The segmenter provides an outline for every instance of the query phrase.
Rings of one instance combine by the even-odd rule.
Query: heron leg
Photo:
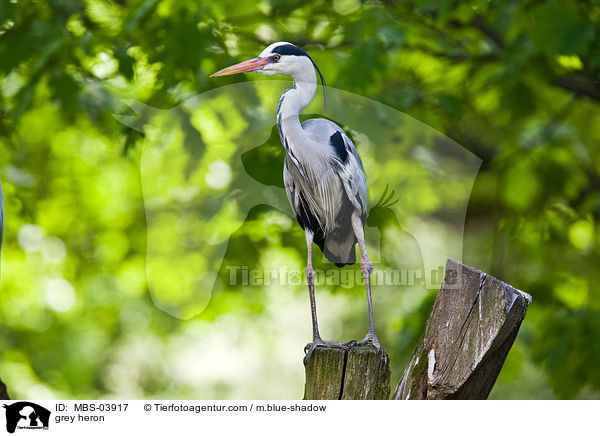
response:
[[[373,317],[372,301],[370,277],[373,270],[373,266],[368,256],[365,243],[363,227],[362,222],[357,212],[354,212],[352,216],[352,221],[353,229],[357,239],[359,247],[361,264],[361,270],[365,280],[368,304],[369,318],[369,329],[367,335],[363,340],[356,343],[357,346],[371,344],[378,350],[380,350],[381,346],[376,336]]]
[[[310,299],[313,334],[313,341],[305,346],[305,351],[304,364],[306,365],[315,348],[319,346],[328,347],[337,347],[345,349],[349,348],[346,344],[334,341],[323,340],[320,335],[318,327],[316,308],[316,304],[314,284],[315,273],[312,264],[312,245],[314,234],[308,229],[305,230],[307,246],[307,264],[306,273]]]
[[[306,234],[307,252],[307,261],[306,274],[309,291],[311,310],[312,320],[313,338],[313,342],[320,338],[317,319],[316,306],[315,292],[314,285],[314,281],[315,273],[312,264],[312,246],[314,234],[310,230],[306,229],[305,234]]]

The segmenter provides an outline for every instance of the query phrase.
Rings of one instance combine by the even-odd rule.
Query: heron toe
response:
[[[375,333],[373,332],[369,332],[364,339],[356,343],[356,346],[360,346],[372,344],[370,345],[373,345],[379,352],[382,348]]]
[[[357,341],[351,341],[344,343],[328,340],[324,340],[320,338],[316,338],[313,342],[307,344],[304,349],[306,355],[303,360],[305,365],[307,364],[315,348],[321,346],[319,347],[339,348],[345,350],[349,350],[352,345],[349,345]]]

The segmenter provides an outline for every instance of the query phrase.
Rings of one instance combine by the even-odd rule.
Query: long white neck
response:
[[[300,124],[299,115],[302,110],[310,104],[316,92],[317,86],[316,74],[311,64],[311,68],[303,68],[293,74],[294,83],[294,87],[283,92],[279,100],[277,111],[277,123],[282,143],[288,152],[293,147],[298,148],[298,144],[291,143],[290,138],[301,139],[306,135]]]

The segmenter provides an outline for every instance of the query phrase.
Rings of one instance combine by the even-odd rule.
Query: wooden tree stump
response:
[[[446,274],[421,338],[394,394],[394,399],[487,399],[517,334],[531,300],[531,296],[495,278],[453,259],[448,259],[446,266]]]
[[[310,358],[305,369],[306,379],[304,399],[310,400],[365,399],[363,400],[389,399],[390,393],[390,379],[389,358],[385,350],[377,351],[372,345],[356,347],[349,351],[338,348],[328,347],[317,347]]]

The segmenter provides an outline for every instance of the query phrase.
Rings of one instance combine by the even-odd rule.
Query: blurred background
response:
[[[2,248],[0,294],[0,375],[13,398],[180,398],[184,399],[301,398],[303,390],[302,348],[310,338],[310,316],[306,286],[226,286],[231,264],[265,268],[282,265],[302,271],[305,260],[304,236],[292,218],[269,206],[250,208],[239,227],[226,212],[212,215],[213,232],[226,227],[235,230],[218,271],[222,282],[206,308],[174,316],[157,307],[148,284],[147,255],[152,237],[145,195],[144,146],[164,134],[198,163],[185,174],[186,183],[208,186],[220,195],[229,183],[226,174],[237,143],[231,129],[257,114],[231,109],[236,99],[225,92],[220,110],[236,120],[202,117],[188,99],[221,86],[253,80],[264,85],[264,78],[245,76],[209,79],[211,72],[256,55],[269,43],[285,39],[307,49],[331,86],[366,98],[400,112],[457,143],[482,161],[467,202],[462,251],[463,261],[533,295],[533,302],[491,395],[495,399],[600,398],[600,228],[600,1],[453,1],[431,2],[322,1],[68,0],[10,1],[0,2],[0,173],[6,204],[5,242]],[[453,191],[439,192],[422,183],[409,184],[420,171],[378,153],[379,147],[407,146],[414,134],[373,144],[355,131],[353,136],[370,175],[371,207],[375,207],[387,183],[379,174],[407,174],[406,191],[395,191],[396,204],[379,204],[370,222],[394,243],[392,253],[415,249],[402,232],[413,216],[435,216],[451,206],[441,201]],[[374,291],[376,326],[391,357],[393,389],[424,327],[436,290],[405,287],[398,290]],[[316,291],[323,336],[343,340],[362,337],[367,329],[366,305],[361,284],[344,288],[326,283]],[[270,121],[262,125],[266,149],[246,171],[266,186],[279,184],[281,151]],[[125,99],[170,113],[178,125],[122,123],[123,119],[137,114]],[[278,93],[286,87],[278,82],[263,103],[265,120],[273,117]],[[197,191],[179,190],[175,198],[197,198]],[[222,139],[215,146],[207,131]]]

